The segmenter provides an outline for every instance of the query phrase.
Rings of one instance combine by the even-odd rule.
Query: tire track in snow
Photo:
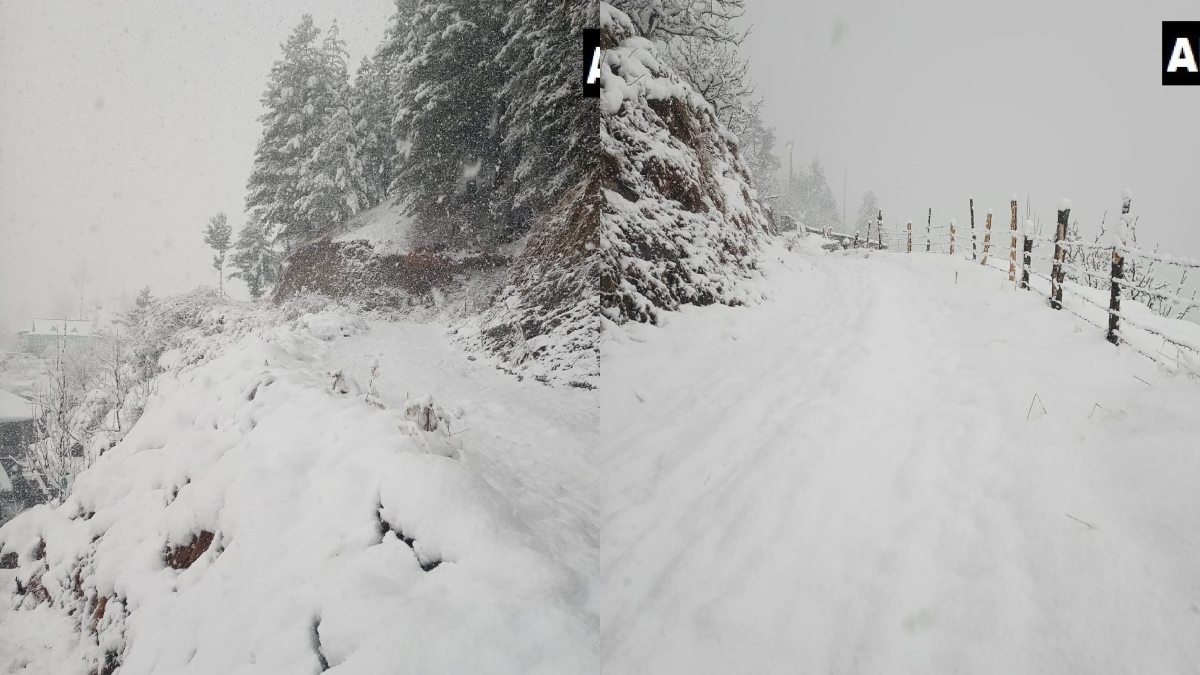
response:
[[[615,369],[604,363],[606,383],[631,381],[645,403],[610,385],[602,396],[602,440],[610,483],[602,537],[602,576],[609,581],[601,596],[612,598],[602,614],[604,649],[614,672],[722,672],[768,666],[757,657],[820,665],[834,673],[872,670],[874,656],[908,650],[913,661],[929,661],[937,637],[920,640],[954,617],[939,609],[940,597],[957,591],[963,538],[980,538],[996,524],[981,525],[971,505],[983,497],[971,484],[965,422],[940,420],[942,412],[913,392],[972,396],[958,381],[955,333],[937,305],[924,298],[926,282],[903,270],[881,269],[878,260],[818,259],[810,273],[777,271],[782,281],[776,300],[760,308],[690,310],[670,319],[669,331],[631,327],[641,352],[661,350],[652,379],[638,376],[647,364],[621,361],[622,345],[614,345]],[[738,340],[712,340],[713,323]],[[683,380],[693,393],[673,398],[669,392]],[[667,617],[690,626],[656,625],[648,617]],[[623,425],[626,417],[652,418],[653,424]],[[973,455],[992,451],[984,442],[969,451]],[[972,423],[995,426],[983,416]],[[942,654],[949,667],[958,658]]]

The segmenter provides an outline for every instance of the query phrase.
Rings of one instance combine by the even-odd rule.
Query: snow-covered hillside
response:
[[[1035,292],[1017,292],[1002,273],[941,255],[820,251],[813,236],[795,253],[770,247],[764,269],[775,298],[754,308],[690,307],[663,316],[663,325],[607,325],[602,346],[602,471],[606,478],[601,534],[601,654],[607,671],[617,673],[1197,673],[1200,665],[1200,381],[1167,373],[1127,348],[1118,350],[1066,311],[1053,312]]]
[[[454,345],[438,324],[373,322],[339,311],[326,311],[277,326],[233,326],[255,318],[232,312],[206,335],[196,335],[161,357],[168,370],[134,430],[77,479],[72,496],[60,507],[37,506],[0,529],[0,552],[18,566],[0,576],[0,672],[55,673],[237,673],[398,672],[581,673],[593,670],[597,621],[588,604],[595,576],[597,472],[589,451],[597,443],[596,393],[523,381],[489,367]]]
[[[658,58],[656,43],[638,35],[630,17],[605,2],[599,3],[602,38],[607,47],[601,72],[600,156],[597,161],[606,187],[600,240],[602,312],[612,321],[655,321],[662,310],[672,310],[683,304],[750,304],[762,298],[753,283],[759,242],[768,230],[768,221],[759,203],[746,163],[739,157],[736,137],[722,126],[709,103]]]

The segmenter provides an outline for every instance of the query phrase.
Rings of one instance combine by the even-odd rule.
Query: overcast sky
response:
[[[978,215],[991,206],[1008,227],[1008,196],[1019,193],[1021,214],[1027,192],[1046,223],[1060,197],[1071,198],[1085,236],[1094,231],[1104,210],[1119,211],[1121,189],[1132,189],[1142,245],[1160,242],[1164,251],[1200,258],[1200,87],[1161,87],[1161,20],[1200,20],[1200,5],[1195,2],[1052,2],[1021,0],[991,3],[932,0],[902,2],[805,0],[748,0],[747,20],[754,25],[746,47],[770,125],[777,127],[779,145],[793,138],[796,164],[807,164],[818,151],[840,203],[844,169],[848,178],[848,214],[853,220],[865,189],[878,194],[886,223],[925,222],[926,208],[932,205],[934,222],[968,222],[968,195],[975,195]]]
[[[1118,209],[1121,189],[1132,188],[1143,243],[1160,242],[1167,252],[1200,257],[1200,88],[1160,86],[1160,21],[1200,18],[1196,2],[1097,3],[1010,1],[1005,3],[748,0],[752,35],[745,46],[779,144],[794,138],[797,164],[806,164],[819,151],[839,201],[846,169],[851,218],[866,188],[878,193],[887,223],[921,222],[929,205],[936,221],[967,220],[967,195],[1005,217],[1009,193],[1030,194],[1047,221],[1059,197],[1071,197],[1086,234],[1093,230],[1104,209]],[[212,0],[202,3],[171,3],[154,0],[0,0],[0,330],[15,328],[32,315],[59,315],[77,306],[68,276],[83,258],[90,262],[94,279],[88,296],[129,293],[148,283],[157,296],[216,281],[200,231],[211,214],[225,211],[236,229],[242,225],[244,188],[259,132],[260,96],[281,43],[305,11],[323,28],[338,18],[354,64],[378,44],[393,8],[391,0]]]
[[[203,2],[164,2],[157,0],[0,0],[0,330],[14,330],[31,316],[57,316],[78,311],[69,276],[81,259],[89,260],[95,281],[86,296],[120,294],[123,284],[130,296],[147,283],[157,296],[217,282],[201,232],[209,217],[224,210],[236,232],[242,226],[245,186],[259,134],[260,99],[271,66],[279,57],[281,44],[306,11],[323,30],[336,18],[355,65],[379,44],[395,4],[389,0],[207,0]],[[231,285],[244,296],[240,281]]]

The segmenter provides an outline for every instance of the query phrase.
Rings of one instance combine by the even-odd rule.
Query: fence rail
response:
[[[975,227],[974,200],[970,200],[969,248],[954,220],[934,225],[930,208],[925,228],[915,228],[910,220],[900,230],[884,227],[881,212],[876,223],[875,240],[860,237],[811,228],[805,230],[838,240],[842,245],[911,253],[915,250],[953,255],[1008,274],[1016,289],[1033,291],[1046,298],[1051,308],[1066,311],[1104,333],[1114,345],[1127,345],[1139,354],[1170,369],[1200,376],[1200,340],[1177,334],[1166,317],[1144,318],[1122,310],[1122,299],[1156,298],[1171,305],[1171,312],[1182,320],[1191,309],[1200,310],[1197,291],[1187,297],[1183,290],[1189,270],[1200,269],[1200,260],[1145,251],[1130,245],[1127,234],[1132,231],[1131,194],[1125,190],[1118,229],[1105,240],[1091,243],[1068,239],[1071,203],[1063,199],[1058,206],[1053,237],[1038,234],[1028,219],[1018,228],[1016,196],[1010,202],[1009,237],[993,240],[993,213],[988,209],[981,237]],[[1136,263],[1163,263],[1184,269],[1174,291],[1169,284],[1155,283],[1152,274],[1144,273],[1138,278],[1129,278],[1127,262]],[[1050,265],[1049,275],[1034,268],[1034,260]],[[1162,341],[1157,350],[1150,346],[1150,341]],[[1101,287],[1088,285],[1089,278]]]

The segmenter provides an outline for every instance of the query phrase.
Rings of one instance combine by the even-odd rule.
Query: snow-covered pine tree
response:
[[[406,200],[409,212],[415,218],[413,233],[418,244],[434,248],[470,242],[489,243],[504,239],[506,214],[490,214],[490,195],[495,183],[499,160],[501,110],[497,93],[503,82],[493,61],[503,45],[504,6],[485,0],[415,0],[411,16],[398,14],[390,48],[400,52],[402,86],[397,95],[397,110],[393,131],[398,140],[392,189]]]
[[[594,101],[581,97],[578,67],[578,52],[582,28],[594,25],[597,9],[594,2],[567,3],[560,0],[527,0],[511,5],[503,32],[509,37],[503,49],[496,55],[496,67],[504,73],[504,84],[499,93],[505,110],[500,120],[503,131],[499,180],[492,197],[492,213],[507,220],[500,238],[511,239],[524,235],[532,219],[557,202],[563,193],[594,167],[598,143],[597,107]]]
[[[837,202],[828,184],[823,167],[818,158],[814,158],[807,172],[801,172],[796,181],[796,203],[802,221],[808,227],[840,229],[842,219]]]
[[[323,125],[317,130],[318,144],[312,154],[301,163],[298,187],[301,195],[297,202],[298,217],[309,232],[321,232],[335,227],[363,209],[373,205],[359,152],[360,141],[351,109],[351,91],[346,61],[347,55],[335,21],[327,32],[320,53],[322,65],[316,77],[321,80],[316,92],[316,108]]]
[[[371,57],[364,57],[356,74],[351,92],[351,106],[350,111],[358,141],[358,157],[362,165],[361,179],[367,208],[383,202],[392,180],[392,163],[395,150],[395,141],[392,131],[392,121],[395,115],[392,99],[395,84],[394,71],[394,60],[387,52],[381,52]]]
[[[854,225],[855,229],[867,233],[875,226],[880,209],[877,197],[872,191],[867,191],[863,197],[862,203],[858,211]]]
[[[241,279],[245,283],[252,298],[257,299],[261,297],[269,286],[275,282],[278,274],[279,256],[272,246],[262,224],[250,218],[243,227],[234,246],[234,252],[231,257],[230,264],[239,270],[230,274],[229,277]]]
[[[325,79],[320,76],[324,62],[318,42],[320,34],[310,15],[305,15],[283,46],[283,57],[273,65],[262,101],[268,112],[260,117],[264,130],[256,150],[254,166],[249,180],[246,206],[252,219],[264,224],[270,234],[286,241],[298,239],[309,234],[310,224],[301,218],[297,204],[304,195],[299,186],[302,165],[320,145],[320,129],[324,126],[323,109]]]
[[[216,252],[213,261],[213,267],[218,271],[219,283],[218,292],[223,295],[224,268],[226,260],[226,253],[230,247],[232,230],[224,213],[219,213],[211,218],[204,231],[204,242]]]

